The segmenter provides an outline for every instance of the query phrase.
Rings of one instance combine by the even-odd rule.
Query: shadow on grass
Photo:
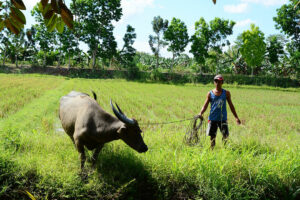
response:
[[[32,190],[32,186],[34,186],[38,179],[38,177],[36,171],[34,170],[27,171],[24,175],[20,175],[18,172],[19,170],[18,166],[17,166],[9,159],[0,155],[0,199],[12,200],[16,199],[25,200],[29,198],[28,193],[26,193],[26,191],[30,191]]]
[[[146,168],[145,164],[141,162],[138,157],[135,156],[133,152],[127,151],[114,152],[109,149],[103,149],[98,158],[97,164],[95,169],[99,175],[99,179],[109,185],[116,189],[113,193],[107,196],[110,199],[158,199],[157,195],[158,187],[158,183],[151,177],[151,173]]]

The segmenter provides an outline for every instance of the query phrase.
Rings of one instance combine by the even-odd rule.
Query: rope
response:
[[[159,123],[158,122],[148,123],[140,123],[140,125],[156,125],[169,124],[182,122],[194,119],[194,116],[193,118],[189,118],[176,121],[163,122]]]
[[[177,123],[182,122],[190,120],[190,124],[187,126],[187,130],[185,135],[184,137],[184,141],[186,144],[191,146],[194,145],[198,144],[200,141],[205,140],[205,133],[206,127],[202,125],[205,124],[203,118],[202,120],[198,117],[192,117],[194,118],[190,118],[174,121],[165,122],[157,123],[142,123],[139,125],[159,125]],[[198,120],[199,118],[199,122],[198,124]]]
[[[196,145],[200,142],[201,142],[205,140],[205,132],[206,128],[205,125],[204,120],[201,120],[200,118],[193,118],[190,122],[189,127],[188,125],[186,133],[184,137],[184,141],[186,144],[191,146]],[[199,121],[198,123],[198,119],[199,119]]]

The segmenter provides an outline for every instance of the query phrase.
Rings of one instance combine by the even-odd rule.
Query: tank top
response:
[[[211,107],[210,114],[208,119],[211,121],[227,121],[226,101],[226,90],[222,89],[222,92],[220,96],[216,96],[213,92],[214,91],[210,91],[210,99]]]

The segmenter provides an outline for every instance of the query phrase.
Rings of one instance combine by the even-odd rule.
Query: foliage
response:
[[[271,64],[275,64],[279,62],[281,57],[284,55],[284,47],[285,45],[280,42],[278,37],[280,37],[280,35],[272,35],[267,38],[268,44],[266,49],[268,53],[269,60]]]
[[[156,58],[156,68],[160,67],[159,66],[159,55],[161,47],[163,47],[167,44],[166,43],[163,39],[162,36],[167,29],[168,27],[168,20],[164,20],[159,16],[157,16],[153,18],[152,25],[153,31],[154,31],[156,35],[154,36],[150,35],[149,38],[149,43],[150,47]]]
[[[194,55],[195,58],[198,63],[203,65],[205,63],[205,59],[210,57],[209,53],[207,53],[211,50],[212,50],[220,54],[222,53],[222,47],[223,47],[230,44],[228,40],[225,40],[227,36],[232,34],[232,30],[234,25],[235,25],[235,22],[218,18],[216,18],[209,23],[209,25],[201,16],[200,20],[195,23],[195,34],[191,36],[191,41],[192,43],[190,52]]]
[[[64,57],[68,57],[69,63],[69,68],[71,64],[70,63],[71,57],[75,56],[77,53],[77,55],[80,54],[79,43],[79,42],[75,35],[73,31],[69,29],[64,29],[63,33],[56,35],[58,36],[59,44],[59,50],[63,52],[65,54]]]
[[[119,21],[122,15],[122,11],[121,7],[120,0],[106,0],[96,1],[82,0],[78,0],[73,4],[71,5],[71,9],[78,14],[78,34],[80,35],[80,39],[87,44],[92,55],[93,63],[93,69],[96,64],[96,56],[99,55],[103,60],[110,59],[116,54],[116,50],[117,44],[113,35],[113,30],[114,28],[112,24],[113,21]]]
[[[244,31],[241,35],[242,42],[241,46],[240,51],[244,59],[248,66],[252,67],[252,76],[253,74],[253,69],[261,64],[264,59],[264,58],[266,51],[266,45],[264,41],[264,34],[259,29],[259,27],[257,27],[253,24],[251,24],[251,30]]]
[[[277,10],[277,16],[273,18],[276,24],[275,26],[277,29],[281,29],[285,34],[292,38],[295,43],[298,47],[299,50],[300,48],[300,28],[299,24],[300,20],[300,6],[298,1],[296,0],[289,0],[289,3],[282,6],[278,9]]]
[[[300,181],[299,166],[299,140],[297,128],[300,122],[299,89],[286,89],[282,91],[274,87],[256,87],[224,84],[224,88],[230,90],[237,111],[245,123],[241,126],[234,125],[234,116],[228,113],[228,122],[230,126],[230,139],[225,149],[222,143],[220,134],[217,138],[217,145],[213,152],[209,148],[209,141],[208,137],[200,145],[192,147],[185,146],[182,141],[188,122],[157,126],[146,125],[147,123],[174,121],[193,116],[202,107],[198,100],[205,99],[207,92],[214,86],[201,84],[175,85],[141,83],[122,80],[68,79],[53,76],[0,74],[1,100],[1,108],[6,107],[8,111],[0,122],[0,199],[29,199],[21,192],[26,190],[37,199],[201,199],[297,199]],[[88,164],[85,171],[81,177],[78,155],[71,140],[61,129],[58,113],[58,100],[72,89],[89,93],[91,88],[98,94],[98,101],[102,108],[112,114],[109,102],[110,97],[119,104],[129,117],[135,117],[139,122],[144,133],[144,139],[149,148],[147,154],[139,154],[119,140],[106,145],[100,154],[95,169]],[[176,107],[170,99],[176,99]],[[23,95],[18,97],[18,93]]]
[[[38,23],[38,24],[33,25],[33,29],[34,28],[36,32],[34,36],[34,40],[38,42],[39,48],[39,50],[43,51],[45,53],[44,56],[43,66],[46,66],[46,61],[47,53],[49,53],[55,49],[57,44],[56,35],[54,32],[50,32],[48,31],[45,23],[42,16],[42,12],[39,10],[38,6],[35,6],[32,11],[31,14],[35,19]]]
[[[61,33],[65,24],[72,29],[73,27],[73,15],[66,5],[65,5],[63,0],[52,0],[48,4],[49,0],[41,0],[39,4],[39,8],[43,15],[46,26],[49,31],[53,31],[56,28]],[[23,28],[26,23],[26,19],[24,15],[20,10],[27,10],[22,0],[11,0],[11,2],[5,1],[4,3],[0,0],[0,13],[4,9],[3,13],[4,15],[0,17],[0,32],[5,26],[11,32],[18,35]],[[8,9],[11,11],[8,13]]]
[[[134,66],[134,58],[136,54],[136,50],[133,46],[135,38],[136,40],[136,35],[135,30],[132,26],[128,25],[127,28],[127,30],[125,34],[123,39],[124,43],[123,47],[119,53],[120,61],[123,66],[124,64],[124,67],[132,67],[133,64]]]
[[[168,51],[171,51],[173,54],[173,62],[172,66],[174,65],[174,61],[175,57],[179,56],[183,51],[184,53],[185,48],[187,45],[189,41],[189,38],[186,25],[179,19],[177,19],[174,17],[171,22],[171,23],[168,27],[164,33],[164,39],[169,43],[168,46]]]

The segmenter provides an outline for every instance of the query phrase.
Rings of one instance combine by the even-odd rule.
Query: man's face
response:
[[[223,82],[223,80],[221,80],[215,79],[214,82],[215,85],[218,86],[222,86]]]

